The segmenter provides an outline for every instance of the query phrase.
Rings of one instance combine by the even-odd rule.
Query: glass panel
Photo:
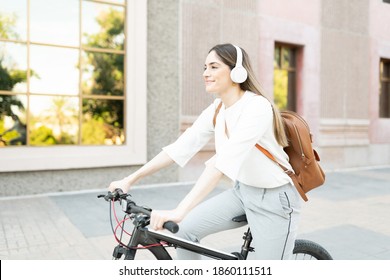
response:
[[[26,145],[26,119],[27,97],[20,95],[0,95],[0,147],[8,146],[13,145]]]
[[[280,54],[281,48],[278,46],[275,47],[274,58],[274,67],[278,67],[279,68],[281,67]]]
[[[379,107],[379,114],[380,118],[389,118],[390,116],[390,83],[388,82],[383,82],[382,81],[380,90]]]
[[[27,92],[26,82],[27,78],[27,49],[26,45],[22,44],[13,43],[7,42],[0,42],[0,90],[3,90],[17,92]]]
[[[296,111],[296,72],[294,71],[289,71],[288,74],[288,83],[287,102],[287,110],[294,111]]]
[[[31,57],[30,64],[33,71],[31,78],[30,88],[31,92],[36,93],[67,94],[77,95],[79,92],[79,71],[78,67],[79,51],[74,49],[31,45],[30,50]]]
[[[121,100],[107,100],[85,99],[83,101],[83,111],[82,134],[82,144],[91,145],[119,145],[124,144],[125,139],[124,130],[124,102]]]
[[[82,78],[82,90],[83,94],[104,95],[124,96],[124,55],[119,54],[90,52],[83,52],[83,56],[82,61],[83,65]]]
[[[122,50],[124,49],[124,21],[125,11],[124,7],[110,5],[106,4],[89,2],[82,2],[82,29],[83,31],[82,42],[85,46],[102,48]]]
[[[388,78],[390,78],[390,62],[384,61],[382,61],[381,66],[382,66],[381,69],[381,77]]]
[[[277,107],[281,110],[287,109],[287,104],[288,84],[288,72],[287,70],[275,69],[274,72],[274,101]]]
[[[49,96],[30,96],[30,145],[41,146],[63,144],[78,144],[78,130],[79,122],[78,118],[79,110],[79,98],[75,97]]]
[[[294,68],[296,64],[295,61],[295,50],[291,48],[285,47],[283,47],[282,50],[282,67],[285,68]]]
[[[27,0],[10,0],[6,1],[2,0],[0,2],[0,38],[8,39],[21,40],[25,41],[27,37],[26,33],[27,27]]]
[[[54,1],[50,0],[34,0],[30,2],[31,17],[30,15],[30,31],[31,41],[38,42],[63,45],[78,46],[79,44],[79,0],[58,0]]]

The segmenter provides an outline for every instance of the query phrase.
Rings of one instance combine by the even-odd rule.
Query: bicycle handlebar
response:
[[[122,190],[118,189],[113,192],[109,192],[105,195],[98,195],[98,198],[103,198],[107,201],[116,201],[121,200],[122,205],[122,209],[125,213],[130,214],[137,214],[141,213],[149,217],[150,218],[152,210],[148,208],[136,205],[136,203],[127,197],[132,196],[129,194],[125,193],[124,194]],[[179,227],[177,223],[170,221],[168,221],[164,223],[163,227],[173,233],[177,233],[179,231]]]

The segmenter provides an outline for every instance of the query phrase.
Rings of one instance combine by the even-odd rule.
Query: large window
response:
[[[388,60],[382,59],[380,63],[380,85],[379,112],[379,117],[382,118],[390,118],[390,60]]]
[[[126,142],[124,125],[125,115],[125,42],[126,0],[95,1],[77,0],[14,0],[0,2],[0,129],[1,140],[0,144],[3,148],[16,145],[35,146],[74,145],[122,145]]]
[[[280,110],[289,110],[296,111],[296,48],[289,46],[280,44],[276,44],[274,52],[274,101]]]
[[[13,0],[0,2],[0,172],[15,171],[80,168],[142,164],[146,159],[146,103],[147,1],[109,0]]]

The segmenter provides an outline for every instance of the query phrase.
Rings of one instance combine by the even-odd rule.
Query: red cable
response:
[[[153,247],[162,246],[166,245],[166,243],[164,242],[152,244],[145,246],[129,247],[123,243],[122,244],[121,240],[117,237],[116,232],[119,226],[127,235],[131,236],[131,234],[126,231],[123,226],[121,226],[125,221],[129,219],[128,217],[123,219],[124,220],[119,221],[115,210],[114,201],[112,201],[112,206],[115,219],[117,223],[117,225],[115,228],[114,232],[114,236],[117,242],[122,245],[129,249],[145,249]]]

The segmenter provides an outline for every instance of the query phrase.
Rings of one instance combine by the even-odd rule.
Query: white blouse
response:
[[[215,129],[213,123],[215,111],[221,100],[217,98],[209,107],[204,110],[190,128],[185,131],[175,142],[162,149],[179,165],[183,167],[210,139],[214,134],[216,154],[205,163],[214,162],[216,168],[233,181],[239,181],[247,185],[264,188],[274,188],[291,182],[290,177],[276,164],[255,147],[256,142],[267,150],[284,166],[291,170],[287,155],[275,139],[273,129],[273,114],[270,102],[266,98],[251,92],[247,91],[238,101],[226,109],[223,104],[217,116]]]

